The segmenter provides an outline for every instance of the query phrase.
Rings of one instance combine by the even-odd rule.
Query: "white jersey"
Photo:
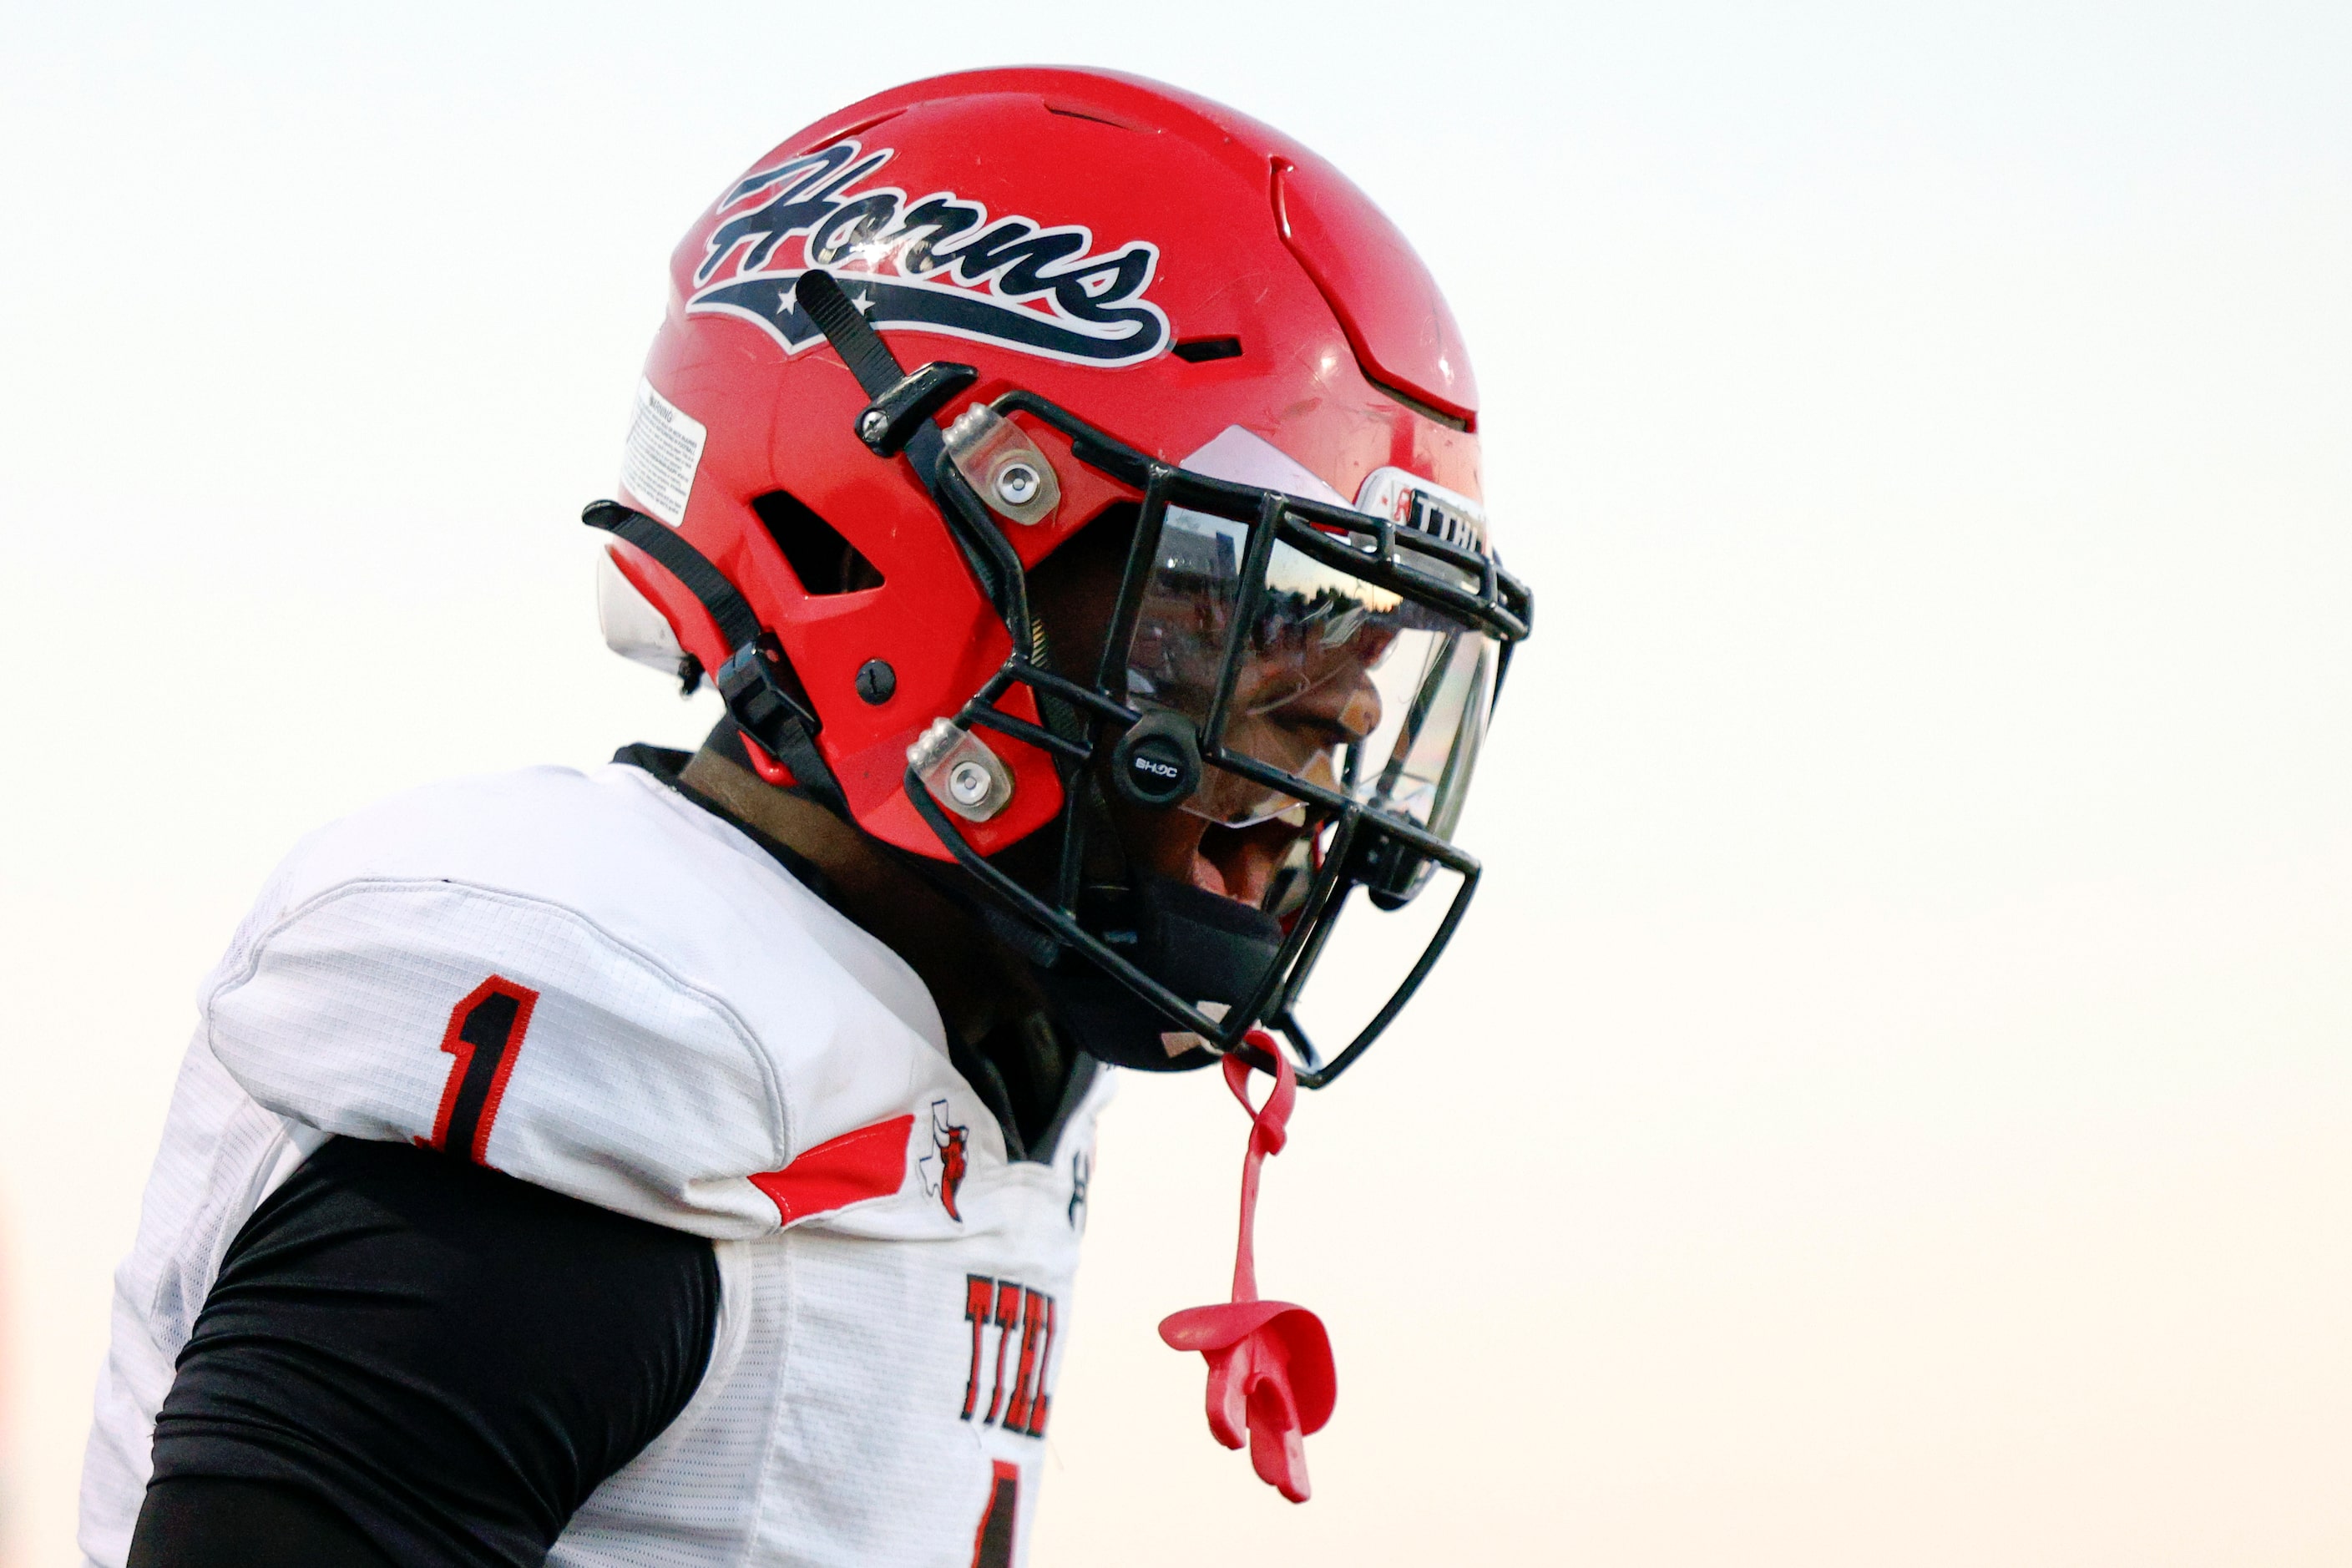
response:
[[[431,787],[392,800],[313,835],[281,866],[205,986],[131,1254],[117,1273],[112,1331],[84,1468],[79,1543],[91,1563],[121,1565],[149,1476],[155,1415],[231,1239],[260,1201],[330,1135],[431,1143],[600,1206],[713,1239],[721,1292],[715,1342],[699,1389],[663,1435],[589,1497],[553,1547],[550,1563],[950,1568],[1023,1561],[1069,1315],[1095,1121],[1112,1076],[1098,1069],[1042,1161],[1012,1163],[995,1119],[950,1064],[934,1003],[904,962],[800,883],[748,837],[635,768],[614,764],[588,775],[552,767]]]

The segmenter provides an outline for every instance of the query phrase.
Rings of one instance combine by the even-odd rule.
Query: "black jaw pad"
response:
[[[1284,933],[1277,920],[1248,906],[1169,878],[1152,875],[1133,890],[1128,913],[1135,929],[1108,938],[1139,968],[1186,1001],[1238,1006],[1253,994],[1280,953]],[[1033,971],[1059,1020],[1084,1051],[1114,1065],[1151,1071],[1192,1070],[1216,1059],[1201,1047],[1171,1051],[1171,1037],[1180,1043],[1187,1026],[1171,1019],[1084,957],[1074,953],[1054,966]]]

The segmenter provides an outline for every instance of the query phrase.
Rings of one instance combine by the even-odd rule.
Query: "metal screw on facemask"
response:
[[[888,426],[888,418],[880,409],[867,411],[861,419],[859,426],[861,437],[870,442],[878,440]]]
[[[950,772],[947,781],[948,793],[956,803],[966,807],[976,806],[986,799],[992,786],[992,780],[987,769],[977,762],[967,760],[957,763]]]
[[[1042,482],[1037,471],[1026,463],[1015,462],[1005,466],[996,476],[994,485],[998,496],[1010,506],[1024,506],[1037,495]]]

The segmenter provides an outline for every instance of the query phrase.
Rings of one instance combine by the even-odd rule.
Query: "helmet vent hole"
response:
[[[1432,421],[1453,429],[1468,433],[1475,431],[1475,421],[1436,407],[1381,378],[1360,359],[1359,368],[1365,380],[1374,388],[1396,402]]]
[[[1152,126],[1102,106],[1045,98],[1042,102],[1047,112],[1058,116],[1092,121],[1131,132],[1150,133],[1156,129]]]
[[[882,586],[884,575],[831,524],[787,491],[776,490],[756,498],[751,505],[805,592],[815,597],[858,592]]]
[[[1177,342],[1171,350],[1179,359],[1194,363],[1242,357],[1243,346],[1238,337],[1227,335],[1190,338]]]

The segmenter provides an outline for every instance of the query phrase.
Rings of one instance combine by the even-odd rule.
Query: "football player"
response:
[[[597,502],[604,630],[614,649],[722,695],[727,717],[695,755],[634,746],[592,774],[548,767],[417,790],[314,833],[277,871],[208,981],[115,1306],[84,1476],[81,1547],[97,1564],[1008,1564],[1022,1561],[1070,1316],[1095,1124],[1118,1068],[1270,1075],[1247,1168],[1278,1147],[1294,1086],[1330,1082],[1387,1027],[1458,923],[1478,867],[1451,838],[1528,595],[1493,553],[1479,499],[1475,391],[1455,326],[1426,272],[1389,221],[1328,163],[1257,121],[1167,87],[1109,73],[1024,68],[925,80],[857,103],[791,137],[724,189],[678,247],[613,500]],[[1171,1318],[1165,1337],[1209,1357],[1212,1426],[1290,1497],[1307,1492],[1300,1439],[1331,1412],[1328,1352],[1311,1313],[1255,1298],[1244,1231],[1234,1302]],[[1337,930],[1423,901],[1441,918],[1345,1038],[1312,1035],[1311,983]]]

